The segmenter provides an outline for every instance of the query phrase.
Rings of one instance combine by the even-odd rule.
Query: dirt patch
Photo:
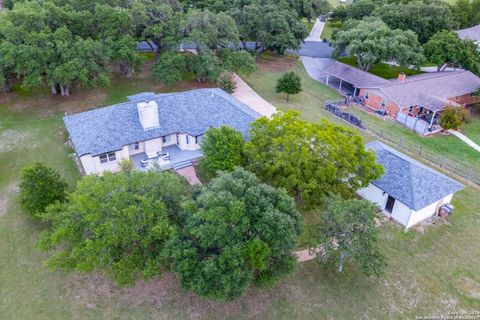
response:
[[[19,130],[7,129],[0,132],[0,152],[7,152],[16,149],[21,148],[22,145],[31,141],[32,136],[37,136],[36,134],[32,134],[32,132],[24,132]]]
[[[235,317],[248,311],[247,318],[254,318],[267,312],[271,307],[267,294],[263,291],[258,289],[251,289],[242,297],[233,302],[223,302],[204,299],[192,293],[184,291],[179,285],[179,278],[173,273],[167,273],[149,281],[140,281],[133,287],[119,288],[103,276],[97,273],[87,274],[74,273],[67,276],[66,288],[69,294],[73,296],[80,308],[84,309],[107,308],[112,305],[122,305],[130,309],[141,305],[148,304],[158,310],[165,308],[171,308],[180,314],[187,314],[189,319],[207,319],[214,315],[220,315],[224,318]]]
[[[257,58],[257,67],[263,70],[275,72],[283,72],[288,70],[292,70],[294,68],[298,58],[292,55],[273,55],[271,54],[267,55],[265,54]]]
[[[0,217],[4,215],[5,214],[7,210],[11,200],[12,200],[14,193],[18,192],[17,182],[12,182],[4,188],[0,190]]]

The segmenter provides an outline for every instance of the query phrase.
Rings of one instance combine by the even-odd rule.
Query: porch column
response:
[[[340,82],[338,91],[341,92],[342,80],[341,78],[340,81]]]
[[[355,97],[357,92],[357,87],[354,87],[354,92],[353,97]]]
[[[430,122],[429,127],[430,129],[432,127],[433,123],[436,113],[436,111],[435,111],[432,116],[432,118]]]
[[[327,74],[326,84],[328,87],[329,78],[329,74]]]

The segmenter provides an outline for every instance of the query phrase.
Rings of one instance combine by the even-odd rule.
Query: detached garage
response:
[[[461,190],[464,186],[452,179],[438,172],[378,141],[374,141],[365,146],[369,149],[375,151],[378,163],[384,166],[384,175],[379,179],[372,182],[367,188],[361,189],[357,192],[360,196],[377,204],[382,210],[387,215],[403,225],[407,229],[416,224],[426,219],[435,215],[444,204],[449,204],[455,192]]]

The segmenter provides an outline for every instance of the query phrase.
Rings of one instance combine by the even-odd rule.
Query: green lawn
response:
[[[322,39],[327,38],[325,39],[331,40],[332,38],[333,31],[337,30],[337,29],[341,28],[342,24],[341,22],[337,22],[327,21],[323,30],[321,36]]]
[[[413,75],[423,73],[423,72],[419,70],[415,70],[402,67],[389,65],[384,63],[379,63],[370,69],[369,72],[380,77],[387,79],[397,78],[399,73],[403,72],[407,75]],[[355,57],[340,57],[338,60],[344,63],[357,67],[357,61]]]
[[[463,128],[461,129],[462,133],[469,137],[472,140],[478,144],[480,144],[480,104],[475,106],[474,106],[470,109],[471,111],[471,122],[469,123],[464,124]]]
[[[391,222],[381,228],[381,245],[390,262],[385,275],[380,278],[364,278],[356,268],[347,274],[339,276],[326,267],[313,262],[303,263],[296,274],[272,289],[253,289],[237,301],[228,303],[206,301],[180,289],[177,278],[169,273],[148,283],[142,283],[132,288],[117,288],[99,274],[67,274],[49,271],[42,263],[46,255],[35,250],[35,242],[42,227],[19,208],[16,199],[19,170],[25,165],[40,159],[60,170],[72,187],[80,176],[70,155],[72,150],[64,144],[66,136],[62,121],[62,113],[84,110],[90,107],[124,101],[127,95],[142,90],[162,92],[195,87],[195,82],[182,83],[179,87],[165,88],[141,74],[128,79],[116,79],[110,88],[91,91],[74,91],[71,98],[50,98],[47,94],[39,93],[35,96],[18,94],[0,97],[0,319],[193,319],[401,319],[449,311],[480,310],[480,245],[480,199],[477,189],[468,187],[453,199],[456,210],[449,226],[443,224],[430,227],[423,233],[416,231],[405,233]],[[263,67],[246,79],[259,93],[282,109],[301,109],[304,118],[316,121],[324,117],[340,123],[338,119],[323,110],[322,100],[339,98],[335,92],[308,78],[296,59],[291,57],[281,63],[268,55]],[[293,68],[302,76],[304,91],[287,103],[282,95],[274,94],[275,81],[282,72]],[[303,212],[308,222],[313,223],[318,217],[313,211]],[[268,69],[268,65],[274,65],[274,71]]]

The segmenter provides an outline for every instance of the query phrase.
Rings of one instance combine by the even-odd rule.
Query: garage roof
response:
[[[412,209],[416,211],[420,210],[433,203],[443,198],[464,188],[463,185],[439,172],[432,169],[398,151],[378,141],[374,141],[365,146],[369,149],[375,151],[377,158],[377,163],[381,164],[384,168],[384,175],[379,179],[371,183],[384,191],[395,199],[400,201]]]

